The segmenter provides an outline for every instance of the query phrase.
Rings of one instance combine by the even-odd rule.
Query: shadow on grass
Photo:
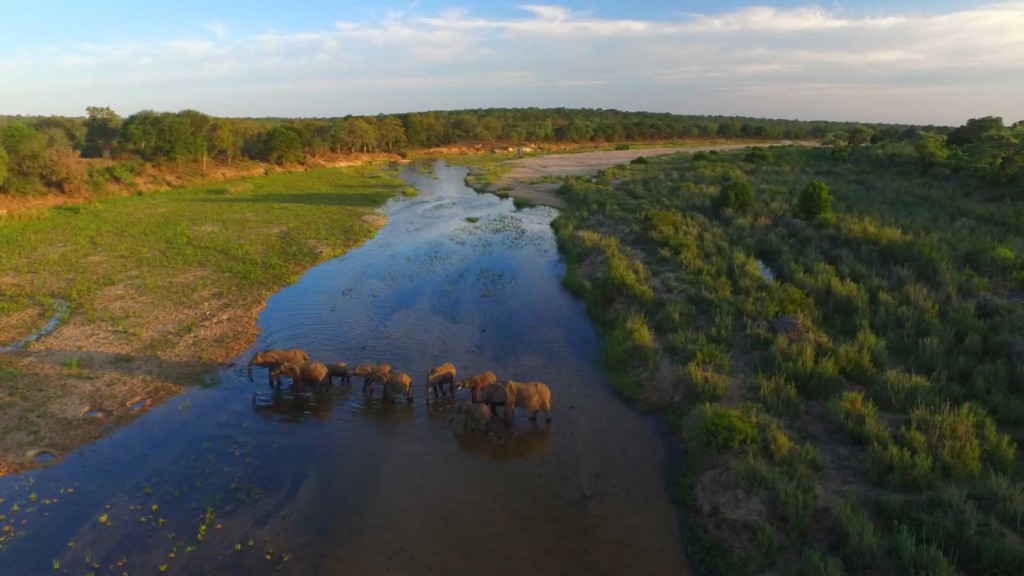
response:
[[[266,204],[293,204],[360,207],[376,207],[381,205],[390,198],[398,195],[399,191],[391,187],[372,187],[365,191],[357,192],[312,192],[263,194],[251,196],[231,196],[227,195],[206,197],[197,199],[198,202],[220,203]]]

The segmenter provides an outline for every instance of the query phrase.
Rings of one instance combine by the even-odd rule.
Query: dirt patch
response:
[[[18,342],[42,326],[46,319],[45,307],[37,305],[15,313],[0,317],[0,347]]]

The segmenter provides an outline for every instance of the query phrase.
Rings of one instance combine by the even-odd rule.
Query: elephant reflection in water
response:
[[[503,426],[491,427],[492,433],[487,435],[473,432],[461,432],[456,434],[458,445],[462,449],[483,454],[493,459],[502,460],[542,456],[549,450],[550,424],[540,425],[531,421],[529,426],[524,428],[513,431]]]
[[[310,415],[319,420],[329,420],[333,406],[333,395],[325,393],[316,393],[306,392],[298,393],[274,388],[268,395],[259,394],[253,395],[253,408],[258,412],[267,416],[276,415],[284,415],[284,422],[300,422],[305,416]]]

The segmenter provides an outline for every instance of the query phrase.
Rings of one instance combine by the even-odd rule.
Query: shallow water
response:
[[[6,353],[24,349],[30,344],[56,330],[63,320],[66,319],[70,311],[70,306],[65,300],[55,299],[52,304],[55,311],[48,321],[40,329],[21,340],[12,344],[4,346],[0,346],[0,353]]]
[[[555,213],[543,207],[516,212],[510,201],[475,193],[463,185],[465,170],[436,164],[432,173],[410,170],[404,175],[422,194],[388,203],[389,224],[362,247],[309,271],[301,280],[270,298],[260,318],[261,336],[255,348],[300,347],[321,361],[386,362],[414,377],[414,403],[393,405],[363,393],[359,382],[319,394],[306,390],[273,394],[259,368],[251,385],[240,367],[222,371],[219,386],[191,390],[49,468],[0,479],[0,526],[11,526],[0,539],[0,561],[5,573],[156,574],[163,565],[169,574],[514,574],[685,574],[674,515],[663,482],[663,455],[653,423],[618,400],[596,366],[600,342],[583,309],[558,283],[563,269],[549,224]],[[490,435],[459,433],[448,427],[452,403],[425,404],[424,377],[434,365],[452,361],[462,377],[491,369],[502,378],[547,381],[553,394],[553,423],[533,425],[520,410],[513,428]]]

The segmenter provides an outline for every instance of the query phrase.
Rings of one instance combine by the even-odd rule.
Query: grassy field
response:
[[[569,178],[561,191],[569,206],[553,225],[570,267],[563,284],[584,300],[605,338],[604,361],[621,395],[660,410],[679,431],[685,456],[672,473],[673,492],[686,511],[683,532],[690,559],[707,574],[969,574],[1016,575],[1024,572],[1024,476],[1017,444],[1024,433],[1024,236],[1024,211],[1013,197],[1021,191],[992,190],[967,178],[922,175],[907,165],[889,164],[867,150],[839,156],[826,149],[774,148],[758,152],[678,154],[605,170],[597,179]]]
[[[22,213],[0,225],[0,345],[14,343],[38,328],[54,310],[57,300],[70,303],[70,315],[57,331],[26,350],[0,358],[4,384],[0,399],[0,469],[18,469],[31,449],[48,449],[60,454],[89,438],[100,428],[100,420],[132,418],[128,404],[156,402],[183,386],[199,382],[218,363],[227,361],[251,343],[255,335],[255,317],[265,297],[297,279],[310,266],[343,253],[373,235],[376,227],[362,218],[395,194],[407,193],[407,186],[389,169],[380,165],[284,174],[63,207],[28,215]],[[83,418],[83,412],[99,408],[105,418]]]

